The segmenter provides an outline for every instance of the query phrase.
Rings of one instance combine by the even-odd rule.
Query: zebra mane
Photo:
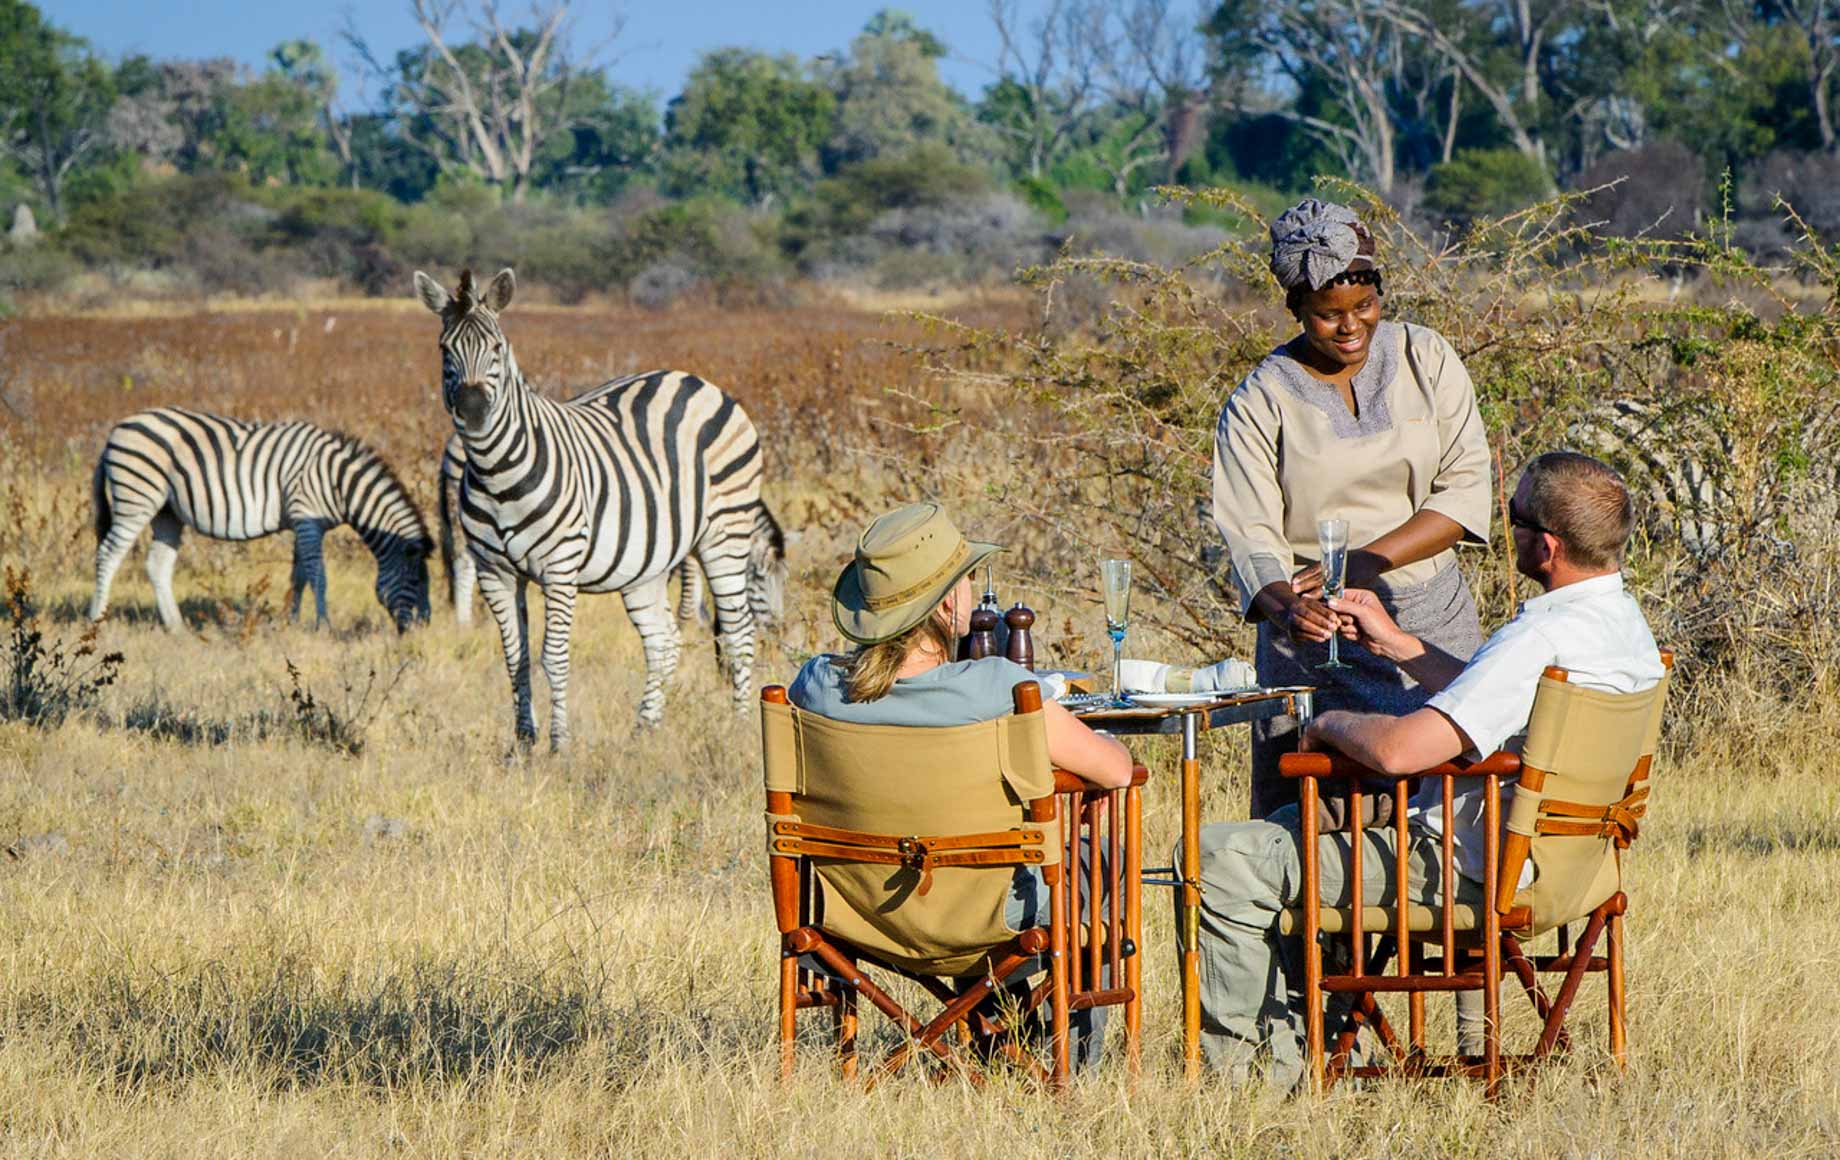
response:
[[[414,522],[417,537],[430,553],[434,549],[434,539],[419,505],[414,502],[413,496],[389,462],[375,449],[361,439],[342,430],[334,429],[322,429],[327,436],[342,449],[376,467],[399,496]]]

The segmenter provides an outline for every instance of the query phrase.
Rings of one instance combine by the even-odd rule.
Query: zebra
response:
[[[175,632],[183,626],[170,581],[185,526],[216,539],[252,540],[286,529],[294,532],[294,556],[288,597],[290,620],[298,621],[302,591],[313,588],[318,627],[328,626],[322,544],[325,532],[341,524],[350,524],[378,561],[375,593],[400,632],[429,615],[427,560],[433,545],[420,512],[388,465],[372,450],[352,437],[299,421],[260,424],[171,406],[132,414],[112,427],[94,472],[92,489],[97,540],[96,586],[88,615],[98,621],[106,612],[113,578],[141,531],[151,523],[154,537],[145,561],[163,626]]]
[[[567,695],[570,635],[577,593],[618,591],[643,644],[647,674],[637,716],[644,727],[662,721],[666,685],[680,657],[679,628],[665,605],[669,573],[693,554],[715,598],[718,631],[737,709],[750,708],[754,621],[747,593],[749,574],[764,574],[783,566],[783,543],[762,533],[761,502],[761,451],[754,425],[735,401],[714,385],[680,371],[656,371],[613,382],[565,404],[542,398],[528,388],[497,318],[515,294],[515,273],[505,268],[480,291],[467,269],[452,294],[419,270],[414,280],[419,300],[441,318],[442,399],[466,450],[458,497],[459,525],[477,568],[477,584],[498,625],[513,693],[515,738],[520,746],[534,744],[526,592],[533,579],[544,590],[545,624],[541,661],[549,684],[551,749],[566,749],[570,735]]]
[[[467,548],[458,513],[459,491],[465,468],[465,446],[458,434],[450,436],[444,447],[437,478],[441,556],[449,578],[450,596],[458,624],[471,625],[478,565]],[[773,563],[761,572],[750,563],[748,597],[757,626],[773,625],[783,616],[785,571],[784,560],[784,532],[763,503],[755,509],[756,535],[772,547],[766,557]],[[686,623],[694,619],[708,627],[714,622],[706,601],[706,579],[694,556],[687,556],[672,573],[679,583],[678,620]],[[570,400],[571,405],[580,405],[614,387],[631,387],[636,380],[616,380]]]

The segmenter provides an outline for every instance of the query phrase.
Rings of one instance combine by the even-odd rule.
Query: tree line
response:
[[[1420,220],[1458,226],[1564,189],[1630,179],[1591,204],[1619,232],[1679,233],[1733,207],[1754,249],[1783,242],[1773,200],[1782,193],[1817,227],[1840,226],[1840,143],[1833,98],[1840,71],[1840,0],[1121,0],[990,0],[987,11],[998,53],[982,91],[967,96],[939,77],[949,43],[900,10],[879,11],[847,46],[807,58],[724,47],[705,53],[670,100],[619,83],[616,41],[584,46],[572,35],[569,0],[545,0],[508,22],[492,0],[408,0],[420,40],[391,54],[376,50],[351,20],[331,47],[300,39],[278,44],[259,70],[221,59],[104,59],[27,0],[0,0],[0,209],[22,205],[77,260],[143,256],[132,214],[161,183],[212,181],[220,192],[165,196],[201,209],[253,204],[252,216],[293,219],[292,236],[268,226],[261,245],[295,242],[333,220],[377,218],[376,245],[420,227],[381,203],[466,210],[540,205],[552,213],[627,206],[619,231],[634,263],[697,247],[672,233],[748,234],[778,262],[804,270],[849,257],[848,240],[895,215],[981,202],[988,229],[1042,230],[1081,212],[1142,210],[1159,184],[1233,187],[1259,206],[1275,206],[1327,173],[1359,181]],[[341,89],[335,57],[365,75],[376,98],[361,109]],[[978,231],[961,223],[943,231],[963,242]]]

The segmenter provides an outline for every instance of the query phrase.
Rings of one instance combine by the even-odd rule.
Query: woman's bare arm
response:
[[[1126,786],[1131,779],[1134,762],[1128,749],[1115,738],[1097,733],[1055,701],[1045,701],[1043,707],[1050,760],[1057,766],[1098,788],[1108,789]]]

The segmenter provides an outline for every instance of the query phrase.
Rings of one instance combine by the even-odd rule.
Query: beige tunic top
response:
[[[1448,342],[1431,329],[1383,321],[1375,330],[1369,358],[1352,380],[1358,413],[1350,413],[1335,386],[1318,380],[1280,348],[1260,362],[1227,399],[1216,428],[1212,512],[1228,546],[1243,613],[1250,618],[1255,593],[1318,559],[1316,520],[1333,516],[1348,520],[1350,549],[1357,549],[1394,530],[1420,510],[1436,511],[1461,525],[1465,542],[1488,542],[1491,498],[1488,444],[1469,375]],[[1448,550],[1386,573],[1384,587],[1403,588],[1422,583],[1455,561]]]

